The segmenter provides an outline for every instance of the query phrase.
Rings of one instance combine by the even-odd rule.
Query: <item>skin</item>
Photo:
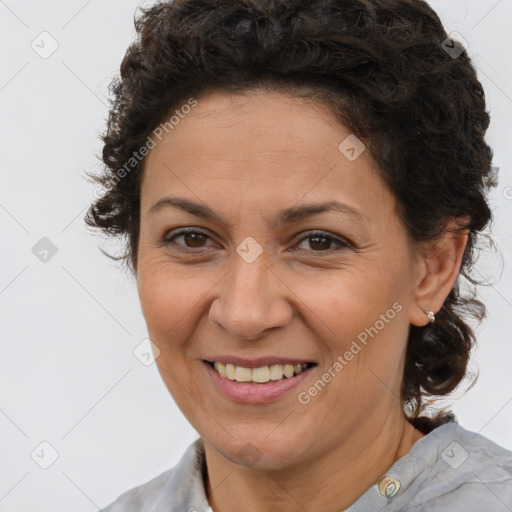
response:
[[[198,98],[198,105],[152,149],[146,160],[141,187],[141,222],[136,273],[139,295],[150,338],[161,352],[156,361],[163,380],[184,415],[204,440],[208,474],[205,482],[209,503],[216,512],[239,512],[241,504],[250,511],[341,510],[351,505],[423,436],[406,421],[399,398],[409,324],[427,325],[425,310],[438,311],[456,281],[467,236],[448,232],[433,244],[412,244],[396,212],[396,200],[377,174],[369,150],[350,162],[337,147],[351,132],[335,121],[326,106],[275,92],[257,90],[236,96],[217,91]],[[209,353],[254,357],[271,355],[300,358],[318,363],[297,391],[269,404],[238,404],[224,397],[212,384],[201,360]],[[306,406],[298,402],[297,394],[311,387],[358,336],[398,302],[402,309]],[[338,200],[360,211],[361,217],[334,211],[319,213],[288,225],[275,223],[281,209],[329,200]],[[150,207],[164,196],[182,197],[211,208],[230,225],[199,217],[169,205],[149,214]],[[249,264],[235,250],[250,235],[264,251]],[[309,238],[314,229],[351,243],[352,248]],[[207,237],[180,236],[167,246],[161,241],[190,226]],[[256,451],[252,461],[244,460],[250,442]]]

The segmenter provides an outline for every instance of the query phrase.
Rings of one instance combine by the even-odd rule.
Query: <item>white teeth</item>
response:
[[[235,366],[232,364],[226,364],[226,369],[225,367],[226,373],[226,377],[231,380],[235,380]]]
[[[306,363],[293,365],[293,364],[264,366],[257,368],[249,368],[215,362],[213,366],[216,371],[223,377],[240,382],[246,382],[265,383],[271,381],[275,381],[283,379],[284,377],[289,378],[299,374],[308,367]]]
[[[289,378],[293,377],[294,373],[294,366],[290,364],[288,364],[284,366],[284,375],[288,378]]]
[[[268,366],[257,368],[252,369],[252,380],[253,382],[262,383],[268,382],[270,379],[270,371]]]
[[[235,368],[235,373],[234,380],[238,381],[239,382],[247,382],[251,381],[252,374],[252,370],[250,368],[246,368],[237,366]]]
[[[226,365],[222,363],[215,362],[214,365],[214,367],[219,373],[222,377],[226,377]]]
[[[284,374],[283,367],[282,365],[272,365],[270,368],[269,372],[270,380],[278,380],[282,379]]]

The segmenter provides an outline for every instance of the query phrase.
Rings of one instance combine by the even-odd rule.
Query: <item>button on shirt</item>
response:
[[[403,511],[412,512],[448,511],[475,512],[512,512],[512,452],[508,451],[481,435],[466,430],[455,422],[450,422],[437,428],[415,443],[411,451],[393,464],[379,482],[371,487],[354,503],[348,508],[347,512]],[[188,447],[182,458],[176,466],[144,484],[127,491],[102,511],[104,512],[212,512],[207,500],[202,477],[205,460],[204,447],[201,437]]]

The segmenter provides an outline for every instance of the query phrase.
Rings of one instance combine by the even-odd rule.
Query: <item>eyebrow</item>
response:
[[[335,211],[349,215],[359,220],[364,220],[364,215],[358,210],[346,204],[332,200],[326,202],[289,207],[280,212],[277,219],[277,224],[290,224],[301,220],[307,217],[324,212]],[[225,227],[232,227],[231,223],[227,222],[213,210],[209,207],[203,204],[196,203],[184,198],[176,197],[163,197],[150,207],[148,211],[148,215],[152,215],[159,211],[166,206],[170,206],[179,209],[195,216],[210,220],[216,221]]]

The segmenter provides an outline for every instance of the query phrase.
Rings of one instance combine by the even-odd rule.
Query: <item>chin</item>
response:
[[[290,435],[284,435],[274,438],[266,432],[260,436],[248,434],[230,437],[222,442],[213,444],[214,448],[226,459],[235,464],[249,468],[254,468],[264,470],[280,470],[299,461],[304,451],[304,439],[300,442]],[[287,434],[284,430],[282,434]]]

